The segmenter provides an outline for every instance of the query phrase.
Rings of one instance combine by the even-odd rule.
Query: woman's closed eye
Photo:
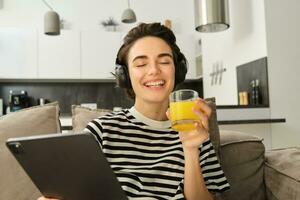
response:
[[[148,62],[142,61],[137,61],[139,62],[135,62],[134,65],[136,67],[142,67],[148,64],[146,63]]]
[[[164,62],[159,62],[159,64],[166,65],[170,64],[172,62],[166,61]]]
[[[146,65],[146,63],[142,63],[144,64],[137,64],[136,67],[142,67]]]
[[[164,56],[164,57],[158,60],[158,63],[162,65],[168,65],[172,63],[172,59],[166,56]]]

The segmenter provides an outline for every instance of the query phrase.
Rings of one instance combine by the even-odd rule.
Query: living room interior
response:
[[[62,126],[57,126],[44,132],[42,128],[31,132],[35,134],[42,133],[80,131],[87,121],[86,115],[95,117],[101,112],[131,107],[134,103],[128,99],[120,88],[116,88],[113,74],[116,54],[126,33],[140,22],[160,22],[169,26],[176,35],[178,44],[188,59],[189,67],[186,80],[179,88],[189,88],[197,91],[202,98],[215,97],[217,127],[221,141],[216,142],[220,152],[220,157],[232,182],[232,191],[217,198],[225,199],[300,199],[300,176],[299,172],[300,162],[300,130],[299,126],[300,110],[298,103],[300,87],[297,83],[300,63],[299,59],[300,27],[298,22],[300,3],[295,0],[284,2],[277,0],[228,0],[229,29],[218,32],[200,32],[195,30],[195,13],[200,12],[195,6],[199,0],[182,1],[178,0],[153,1],[121,0],[114,1],[96,0],[85,1],[57,0],[40,1],[0,0],[0,117],[0,127],[4,127],[0,134],[2,153],[7,138],[15,135],[4,133],[10,129],[16,121],[21,120],[16,115],[23,110],[35,114],[27,108],[50,104],[54,116],[58,108],[60,113],[57,117]],[[33,186],[24,198],[11,187],[13,179],[10,175],[10,184],[0,181],[1,190],[0,199],[30,199],[38,194]],[[55,11],[59,16],[60,33],[55,35],[45,34],[46,12]],[[121,22],[123,12],[130,5],[136,16],[136,21],[131,23]],[[10,100],[14,97],[25,98],[24,104],[11,106]],[[255,83],[259,92],[256,101],[253,95]],[[243,157],[249,151],[249,156],[233,161],[232,157]],[[106,24],[113,20],[112,27]],[[20,133],[21,137],[31,133]],[[84,113],[84,120],[78,115]]]

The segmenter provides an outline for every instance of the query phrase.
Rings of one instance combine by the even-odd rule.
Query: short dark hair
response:
[[[175,86],[184,80],[187,70],[187,62],[185,56],[181,53],[179,48],[176,43],[176,38],[173,32],[169,28],[165,26],[160,23],[142,23],[130,30],[123,40],[123,44],[120,49],[117,56],[117,62],[127,68],[127,72],[129,72],[128,67],[128,55],[129,51],[136,41],[141,38],[148,36],[152,36],[157,37],[165,41],[170,47],[172,51],[175,68]],[[129,98],[134,99],[135,95],[130,82],[130,86],[127,88],[125,88],[125,92]],[[181,65],[179,67],[178,60],[180,60]],[[128,77],[129,83],[131,78]],[[181,67],[183,69],[177,69]],[[176,78],[180,76],[182,78]],[[118,85],[118,80],[117,83]]]

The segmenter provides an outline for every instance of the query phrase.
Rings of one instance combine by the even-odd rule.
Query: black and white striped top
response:
[[[155,121],[144,116],[133,108],[120,111],[108,114],[95,119],[88,124],[85,130],[94,134],[98,141],[111,166],[129,199],[184,199],[183,189],[184,169],[184,158],[182,146],[178,133],[170,129],[170,121]],[[229,185],[221,168],[210,140],[208,140],[200,146],[200,164],[206,185],[209,191],[214,192],[221,192],[228,189]]]

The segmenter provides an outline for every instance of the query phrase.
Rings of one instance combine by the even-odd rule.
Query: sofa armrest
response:
[[[265,188],[264,184],[263,175],[264,156],[265,148],[262,142],[262,139],[248,134],[236,131],[230,131],[220,130],[220,159],[222,167],[230,185],[231,189],[223,194],[222,195],[223,199],[237,200],[246,199],[252,199],[261,200],[265,199]]]

